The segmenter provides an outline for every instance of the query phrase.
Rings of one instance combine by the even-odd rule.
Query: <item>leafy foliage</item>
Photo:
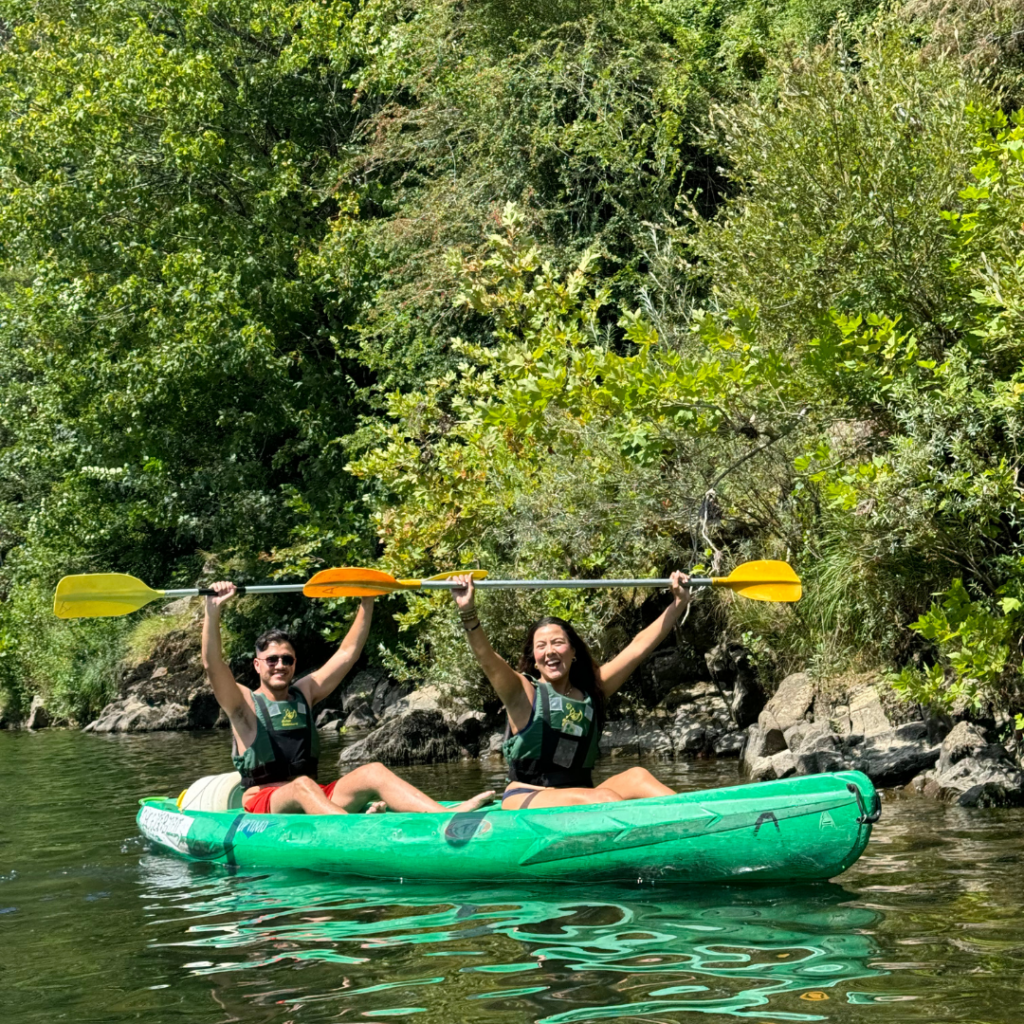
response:
[[[1019,615],[999,602],[1017,599],[1021,576],[1022,209],[1022,118],[1002,111],[979,77],[1012,97],[1020,71],[1011,0],[954,8],[917,3],[879,15],[872,0],[483,2],[374,0],[358,5],[312,0],[43,0],[29,5],[0,0],[0,304],[0,688],[10,705],[47,690],[70,717],[84,717],[108,696],[129,635],[123,623],[55,623],[47,595],[64,572],[119,569],[164,586],[216,575],[304,577],[321,563],[374,563],[412,575],[476,564],[517,576],[644,575],[698,562],[720,572],[746,557],[789,557],[803,573],[808,598],[793,610],[722,601],[700,618],[700,628],[744,638],[766,676],[810,663],[823,671],[857,662],[911,667],[904,692],[948,707],[1018,702]],[[440,598],[414,599],[393,626],[379,615],[373,651],[396,671],[465,686],[469,663]],[[489,596],[498,641],[512,653],[518,621],[544,608],[571,616],[604,649],[650,612],[641,595],[557,593]],[[344,606],[251,602],[239,606],[231,626],[235,654],[274,615],[317,644],[345,628]]]

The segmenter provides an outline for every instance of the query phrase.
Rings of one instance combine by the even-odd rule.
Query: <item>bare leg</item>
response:
[[[525,801],[529,809],[549,807],[574,806],[618,802],[624,798],[611,789],[603,786],[598,788],[556,788],[530,787],[537,795],[530,793],[520,793],[503,799],[502,808],[506,810],[520,809]],[[514,783],[516,789],[527,787],[521,783]]]
[[[640,767],[635,767],[613,776],[601,783],[602,788],[609,789],[616,793],[624,800],[640,799],[661,796],[674,795],[674,791],[655,778],[647,769]]]
[[[270,800],[270,813],[342,814],[347,812],[327,798],[318,784],[309,777],[303,776],[276,788]]]
[[[473,810],[492,802],[494,798],[494,791],[484,792],[454,807],[445,807],[379,763],[371,763],[355,769],[338,780],[331,799],[335,805],[335,814],[340,808],[346,811],[360,810],[373,800],[383,800],[390,811],[399,812],[451,813]]]

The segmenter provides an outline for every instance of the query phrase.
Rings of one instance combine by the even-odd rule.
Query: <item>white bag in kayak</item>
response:
[[[242,808],[242,796],[241,777],[238,771],[201,777],[182,793],[178,800],[179,810],[208,811],[223,811]]]

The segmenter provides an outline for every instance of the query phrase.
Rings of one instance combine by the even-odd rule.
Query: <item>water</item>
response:
[[[311,874],[237,873],[152,853],[134,831],[137,796],[178,792],[195,776],[225,769],[225,734],[100,737],[64,732],[34,734],[0,734],[0,990],[4,1020],[216,1024],[233,1021],[293,1024],[397,1018],[428,1024],[567,1024],[586,1021],[673,1022],[1019,1022],[1024,1020],[1024,894],[1021,889],[1022,811],[965,811],[911,798],[888,802],[864,858],[835,883],[763,888],[704,886],[687,889],[508,883],[417,886],[336,880]],[[500,768],[470,764],[411,769],[403,774],[435,796],[460,798],[500,782]],[[680,790],[736,783],[736,762],[656,765],[659,775]]]

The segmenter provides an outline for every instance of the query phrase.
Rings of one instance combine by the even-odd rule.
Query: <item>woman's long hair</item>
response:
[[[588,646],[569,622],[559,617],[545,616],[535,622],[529,629],[524,642],[523,651],[517,667],[518,672],[528,675],[539,676],[533,652],[534,637],[539,628],[555,624],[563,630],[576,653],[575,659],[570,666],[569,677],[570,684],[591,698],[595,713],[595,728],[600,732],[605,721],[606,699],[598,684],[597,675],[598,667]]]

